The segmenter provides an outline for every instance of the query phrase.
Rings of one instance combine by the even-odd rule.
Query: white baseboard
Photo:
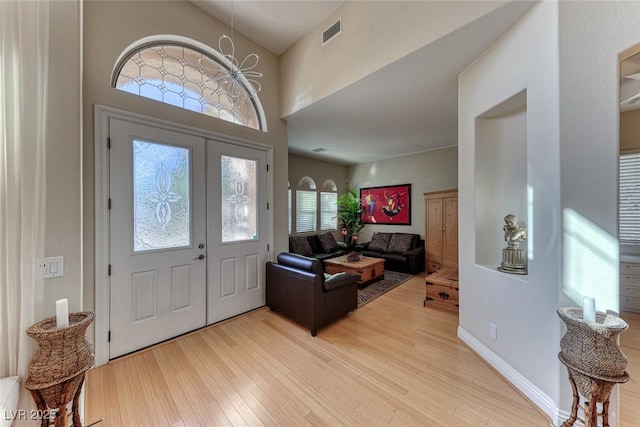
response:
[[[560,411],[553,400],[539,389],[532,383],[480,342],[474,337],[458,325],[457,336],[491,366],[544,413],[551,419],[552,425],[559,426],[561,422],[569,417],[569,413],[565,411]]]

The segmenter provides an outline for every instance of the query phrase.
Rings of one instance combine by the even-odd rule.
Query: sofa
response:
[[[277,263],[267,261],[266,270],[266,305],[272,310],[309,329],[314,337],[319,329],[346,315],[357,308],[358,283],[360,276],[356,274],[342,273],[331,275],[325,274],[320,260],[289,253],[282,253],[277,256]]]
[[[372,237],[372,241],[356,245],[355,250],[366,256],[381,258],[385,260],[385,270],[416,274],[425,270],[425,256],[424,241],[418,234],[404,233],[393,233],[377,232]]]
[[[320,260],[321,261],[339,256],[346,255],[348,252],[345,244],[341,242],[337,242],[331,231],[326,233],[300,236],[289,236],[289,252],[300,255]]]

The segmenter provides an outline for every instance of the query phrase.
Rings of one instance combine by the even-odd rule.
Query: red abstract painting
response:
[[[411,193],[411,184],[403,184],[401,185],[365,188],[360,188],[360,198],[363,211],[363,221],[367,224],[384,224],[407,225],[411,225],[411,211],[410,207]]]

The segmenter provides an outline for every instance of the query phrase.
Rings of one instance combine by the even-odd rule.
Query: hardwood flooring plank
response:
[[[109,363],[87,373],[86,420],[106,419],[100,426],[184,426],[287,425],[306,426],[372,425],[449,427],[504,426],[548,426],[550,421],[457,338],[457,315],[424,306],[424,275],[418,275],[311,337],[309,330],[265,308],[254,311]],[[621,338],[629,353],[640,353],[640,341],[626,332]],[[621,392],[622,399],[639,396],[632,386]],[[622,420],[634,419],[631,413],[623,411]]]
[[[626,370],[630,376],[630,382],[619,385],[620,407],[620,424],[625,427],[630,426],[640,426],[640,398],[640,313],[623,312],[620,317],[629,324],[629,329],[620,335],[620,342],[622,351],[627,357],[629,362]]]

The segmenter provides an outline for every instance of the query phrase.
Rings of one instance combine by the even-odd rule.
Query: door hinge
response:
[[[267,252],[271,251],[270,250],[270,246],[271,245],[267,244]]]
[[[110,210],[112,206],[112,202],[110,197],[108,200],[108,210]]]
[[[109,264],[108,267],[108,276],[111,276],[111,264]]]
[[[269,202],[267,202],[267,210],[271,209],[270,208]]]
[[[268,173],[269,170],[269,164],[266,164],[266,169]]]
[[[109,329],[108,334],[108,342],[112,341],[111,340],[111,332]]]
[[[109,136],[107,139],[107,148],[110,149],[111,149],[111,140]]]

